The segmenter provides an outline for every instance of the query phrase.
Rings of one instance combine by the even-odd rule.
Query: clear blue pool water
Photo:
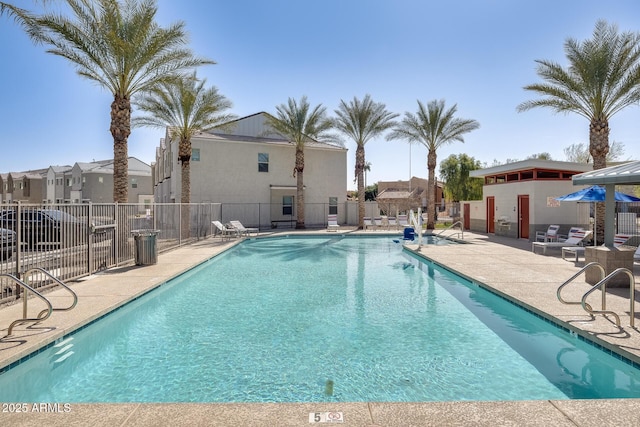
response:
[[[509,400],[640,397],[640,375],[636,369],[467,281],[410,255],[390,238],[334,238],[274,238],[249,240],[131,303],[50,348],[0,375],[0,401],[57,402],[276,402]]]

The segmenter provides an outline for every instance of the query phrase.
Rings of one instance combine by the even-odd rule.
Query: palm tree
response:
[[[299,103],[290,97],[287,104],[282,104],[276,107],[276,116],[266,115],[266,123],[270,132],[279,134],[295,145],[295,166],[292,175],[297,178],[296,201],[297,216],[296,229],[305,229],[304,208],[304,186],[303,182],[304,160],[304,148],[306,143],[323,139],[330,140],[336,139],[327,133],[333,126],[332,120],[326,116],[326,108],[320,104],[313,108],[309,104],[307,97],[303,96]]]
[[[366,161],[364,167],[363,166],[364,176],[364,185],[365,189],[367,185],[367,173],[371,171],[371,166],[372,166],[371,162]]]
[[[409,143],[418,142],[424,145],[428,151],[427,161],[429,185],[427,191],[428,196],[427,213],[427,229],[433,229],[435,217],[435,186],[435,173],[437,157],[437,149],[443,145],[455,141],[464,142],[463,135],[480,127],[477,121],[470,119],[462,119],[454,117],[457,110],[457,104],[445,111],[445,100],[434,100],[429,102],[426,109],[422,103],[418,101],[418,110],[417,115],[407,112],[399,125],[395,127],[391,133],[387,135],[387,140],[396,139],[406,139]]]
[[[190,174],[190,163],[192,151],[191,139],[195,133],[208,131],[223,124],[235,119],[235,115],[223,113],[232,107],[231,102],[218,92],[215,87],[205,88],[206,79],[198,80],[194,71],[193,74],[184,76],[174,81],[162,82],[151,91],[141,95],[134,103],[145,115],[132,118],[133,126],[146,126],[162,128],[168,127],[170,139],[179,139],[178,159],[181,164],[181,202],[183,206],[183,236],[188,236],[189,228]]]
[[[195,57],[191,51],[185,47],[186,39],[184,23],[178,22],[165,29],[158,26],[154,19],[157,11],[156,0],[65,0],[73,13],[73,19],[54,13],[48,13],[38,16],[12,8],[11,12],[24,27],[34,42],[49,46],[48,52],[65,58],[75,66],[78,74],[109,90],[115,96],[111,106],[111,122],[110,129],[114,142],[114,180],[113,197],[115,202],[128,202],[128,150],[127,143],[131,130],[131,99],[133,95],[150,90],[160,83],[174,79],[179,72],[205,64],[213,64],[213,61]]]
[[[537,93],[544,98],[524,102],[517,106],[517,110],[521,112],[537,107],[549,107],[557,112],[578,114],[589,120],[589,152],[593,160],[593,169],[600,169],[606,167],[606,158],[609,151],[609,121],[612,116],[623,109],[640,101],[640,34],[631,32],[618,33],[617,25],[609,25],[603,19],[596,23],[592,39],[581,42],[571,38],[567,39],[564,46],[569,65],[567,69],[552,61],[536,60],[538,64],[537,73],[545,82],[525,86],[524,89]],[[595,225],[598,232],[597,239],[600,243],[604,237],[604,204],[599,202],[597,216],[600,224]]]
[[[368,93],[362,101],[355,97],[348,104],[342,99],[340,103],[339,109],[335,111],[336,117],[334,124],[337,130],[349,137],[356,143],[355,175],[358,182],[358,219],[359,228],[364,228],[365,205],[365,195],[364,172],[366,167],[364,146],[370,140],[396,125],[395,119],[399,114],[387,112],[385,104],[374,102]]]

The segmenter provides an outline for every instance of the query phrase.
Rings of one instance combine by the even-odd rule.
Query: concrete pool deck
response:
[[[614,400],[570,400],[536,401],[389,403],[384,402],[253,404],[142,404],[134,403],[112,404],[79,404],[40,406],[31,401],[20,407],[3,404],[0,408],[0,426],[29,425],[66,426],[70,425],[121,426],[193,425],[222,426],[310,426],[310,413],[325,412],[342,412],[345,426],[425,426],[429,425],[520,426],[583,426],[640,425],[640,399],[618,399]],[[547,256],[532,254],[530,242],[481,234],[465,232],[463,239],[471,244],[422,246],[421,254],[498,293],[520,301],[522,305],[544,317],[557,320],[578,333],[590,336],[606,348],[618,349],[629,358],[640,361],[640,331],[629,326],[629,290],[611,289],[607,294],[607,308],[620,314],[622,329],[618,329],[611,320],[599,315],[593,319],[578,306],[563,305],[556,298],[557,287],[578,271],[583,264],[562,260],[559,249],[549,251]],[[16,326],[12,337],[0,339],[0,369],[57,340],[117,307],[220,253],[237,241],[222,242],[218,238],[204,240],[160,255],[156,265],[119,267],[69,284],[79,295],[78,307],[68,312],[54,312],[50,318],[35,328]],[[22,317],[22,304],[0,307],[0,336],[5,336],[9,323]],[[578,300],[589,286],[579,278],[566,288],[565,299]],[[62,290],[46,293],[56,307],[70,303],[70,297]],[[29,299],[29,312],[32,316],[45,306],[39,300]],[[597,310],[600,299],[597,292],[589,301]],[[636,266],[635,279],[640,279]]]

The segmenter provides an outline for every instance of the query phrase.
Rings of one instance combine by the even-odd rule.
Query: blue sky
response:
[[[375,101],[385,103],[389,110],[401,114],[417,111],[417,100],[445,99],[447,107],[457,103],[459,117],[478,120],[481,128],[466,135],[464,144],[455,142],[438,150],[438,161],[452,154],[465,153],[486,164],[509,159],[523,159],[534,153],[547,152],[556,160],[566,160],[562,149],[574,143],[588,143],[588,121],[577,115],[560,115],[545,109],[516,113],[516,105],[535,96],[521,87],[540,81],[535,72],[535,59],[554,60],[566,66],[563,47],[566,38],[589,39],[598,18],[617,24],[620,30],[640,31],[640,2],[636,0],[523,0],[325,0],[318,2],[295,0],[201,0],[158,0],[158,21],[162,26],[180,20],[185,22],[193,52],[218,62],[197,72],[233,102],[232,112],[241,117],[262,111],[274,112],[277,105],[306,94],[312,104],[323,104],[331,114],[341,101],[370,94]],[[111,94],[80,77],[66,61],[33,44],[15,23],[5,16],[0,19],[0,83],[2,87],[0,172],[18,171],[113,157],[109,120]],[[366,159],[372,164],[367,183],[427,175],[425,147],[377,138],[366,145]],[[640,107],[632,106],[612,118],[610,140],[625,144],[625,159],[640,159]],[[163,130],[136,128],[129,139],[129,154],[149,163],[153,161]],[[348,141],[348,187],[353,189],[354,144]],[[15,4],[32,8],[33,1],[15,0]]]

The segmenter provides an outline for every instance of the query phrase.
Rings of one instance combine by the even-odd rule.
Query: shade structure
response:
[[[605,188],[601,186],[596,185],[562,196],[556,197],[556,200],[563,201],[590,202],[601,202],[605,201]],[[615,191],[615,202],[635,202],[640,201],[640,198],[630,195]]]
[[[563,196],[557,197],[554,199],[561,201],[590,202],[604,202],[605,200],[606,191],[604,187],[595,185]],[[615,191],[615,202],[635,202],[640,201],[640,198]],[[595,231],[595,224],[594,225],[594,240],[593,238],[594,245],[596,244]],[[594,223],[596,222],[594,217]]]

